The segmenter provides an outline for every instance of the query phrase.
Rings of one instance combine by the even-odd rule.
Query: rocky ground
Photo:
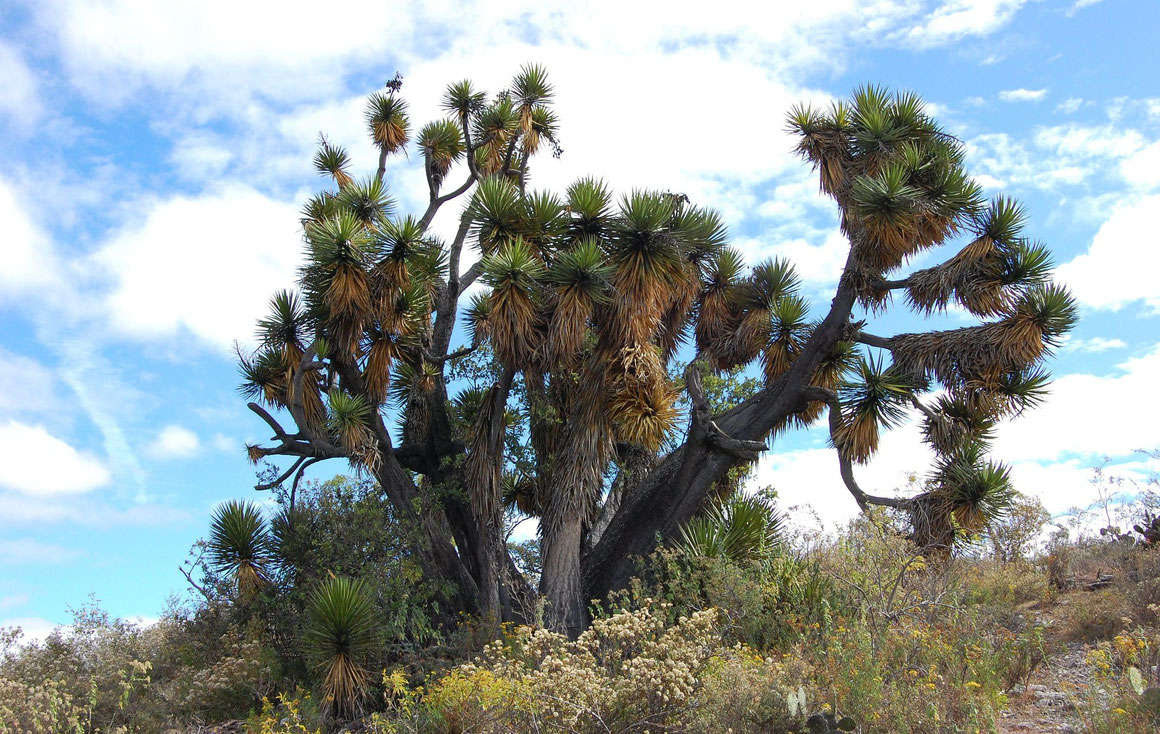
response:
[[[1065,627],[1069,601],[1066,595],[1046,610],[1029,610],[1038,622],[1045,625],[1045,639],[1049,653],[1047,659],[1035,670],[1026,686],[1016,686],[1009,695],[1010,707],[1003,715],[999,731],[1003,734],[1010,732],[1038,732],[1077,733],[1085,730],[1078,710],[1081,705],[1096,702],[1102,694],[1093,684],[1094,676],[1087,660],[1091,645],[1059,639]],[[1072,594],[1088,593],[1082,590]]]

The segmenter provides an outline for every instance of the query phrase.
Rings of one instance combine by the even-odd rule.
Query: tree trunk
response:
[[[604,599],[610,591],[626,586],[634,574],[636,561],[655,550],[658,537],[673,537],[680,526],[697,514],[710,490],[728,470],[744,459],[724,448],[721,436],[733,442],[765,442],[772,430],[791,415],[806,408],[803,392],[809,385],[818,366],[843,337],[855,299],[854,290],[843,276],[829,313],[815,331],[799,358],[785,375],[746,401],[712,420],[692,419],[685,443],[664,458],[654,470],[622,498],[620,507],[600,539],[583,557],[584,598]]]
[[[548,604],[545,614],[548,627],[575,639],[588,623],[581,569],[582,520],[578,512],[569,517],[562,518],[550,532],[545,532],[542,543],[543,565],[540,593],[546,597]]]

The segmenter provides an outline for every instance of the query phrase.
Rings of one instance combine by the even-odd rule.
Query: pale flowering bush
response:
[[[409,688],[400,674],[388,675],[385,681],[392,716],[379,719],[380,731],[399,732],[621,732],[724,731],[699,725],[699,712],[724,692],[716,677],[728,674],[733,685],[743,683],[740,671],[745,670],[745,683],[759,682],[776,690],[771,664],[740,647],[724,647],[717,629],[717,611],[707,610],[681,617],[672,627],[665,624],[666,604],[649,604],[598,619],[575,641],[547,630],[522,627],[487,646],[481,656],[423,687]],[[775,696],[774,706],[785,719],[785,696]],[[770,702],[757,696],[755,706],[771,706]],[[751,731],[779,731],[771,727]]]

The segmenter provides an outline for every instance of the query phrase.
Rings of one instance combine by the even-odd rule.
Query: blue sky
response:
[[[300,252],[296,210],[320,183],[309,162],[319,131],[346,145],[365,170],[375,162],[361,125],[362,98],[400,70],[416,124],[435,118],[444,85],[464,77],[498,90],[524,62],[544,63],[556,86],[564,154],[533,169],[533,185],[559,189],[581,174],[601,175],[617,188],[656,187],[682,192],[723,212],[736,243],[751,261],[778,254],[795,260],[809,292],[824,306],[845,255],[833,207],[817,195],[816,178],[792,156],[782,120],[795,101],[825,102],[866,81],[915,90],[968,149],[968,167],[990,194],[1015,195],[1029,207],[1029,234],[1048,243],[1082,308],[1082,322],[1051,366],[1058,379],[1049,405],[1001,428],[994,455],[1011,463],[1020,490],[1040,496],[1055,513],[1092,500],[1091,467],[1109,457],[1116,474],[1144,481],[1159,465],[1135,450],[1160,448],[1160,399],[1152,381],[1160,372],[1160,244],[1152,219],[1160,209],[1160,84],[1156,77],[1160,4],[1122,0],[899,0],[766,3],[622,4],[613,15],[594,3],[224,2],[168,3],[125,0],[10,0],[0,7],[0,554],[0,622],[41,634],[93,591],[112,614],[156,617],[169,593],[184,593],[177,567],[206,526],[212,506],[226,498],[256,496],[242,445],[266,436],[237,395],[230,344],[247,340],[272,291],[290,285]],[[776,486],[787,505],[807,502],[828,522],[854,512],[820,430],[782,438],[758,468],[756,482]],[[879,457],[859,475],[863,485],[887,493],[930,462],[912,425],[885,438]],[[414,156],[393,163],[388,181],[406,210],[419,206],[425,187]],[[873,327],[879,334],[921,328],[914,318],[897,314]],[[935,325],[966,323],[952,312]],[[454,211],[434,223],[445,233]]]

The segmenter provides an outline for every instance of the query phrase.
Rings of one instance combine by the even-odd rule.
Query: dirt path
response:
[[[1082,702],[1089,702],[1092,696],[1100,694],[1093,691],[1093,675],[1086,658],[1092,645],[1059,640],[1069,608],[1066,597],[1050,608],[1034,612],[1039,623],[1046,625],[1045,636],[1049,649],[1054,651],[1034,673],[1026,687],[1017,686],[1009,695],[1010,707],[1003,715],[999,729],[1002,734],[1021,732],[1042,732],[1077,733],[1085,730],[1076,707]]]

